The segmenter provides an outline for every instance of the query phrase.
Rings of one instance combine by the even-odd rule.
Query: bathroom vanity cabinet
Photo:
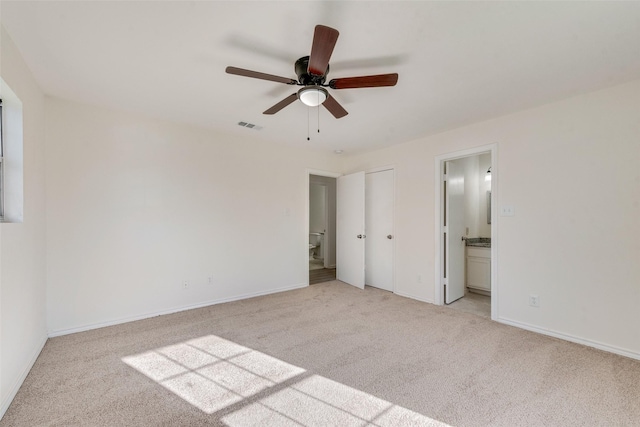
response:
[[[491,290],[491,249],[484,247],[477,247],[467,246],[466,265],[466,286],[472,291],[477,291],[482,294],[489,295]]]

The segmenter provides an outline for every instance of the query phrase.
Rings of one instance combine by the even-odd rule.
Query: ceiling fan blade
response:
[[[329,27],[321,25],[316,25],[314,35],[308,66],[308,73],[317,76],[322,76],[326,73],[329,62],[331,56],[339,35],[338,31]]]
[[[391,74],[387,74],[355,77],[334,79],[329,82],[329,86],[334,89],[342,89],[359,88],[374,87],[395,86],[398,80],[398,73],[393,73]]]
[[[282,83],[293,85],[297,84],[296,80],[290,78],[282,77],[264,73],[229,66],[225,69],[226,73],[236,75],[254,78]]]
[[[322,105],[337,119],[341,118],[347,115],[349,113],[330,95],[328,95],[327,98]]]
[[[269,115],[273,115],[281,110],[285,107],[297,100],[297,95],[298,94],[294,93],[263,112],[263,114]]]

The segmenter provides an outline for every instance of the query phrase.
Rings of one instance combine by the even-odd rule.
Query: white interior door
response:
[[[364,290],[365,278],[365,172],[358,172],[353,174],[342,176],[337,179],[337,208],[336,212],[337,228],[336,238],[337,274],[337,279]]]
[[[445,223],[447,232],[445,234],[445,274],[446,282],[445,303],[448,304],[464,296],[465,280],[464,267],[465,245],[462,238],[465,234],[464,209],[464,168],[454,161],[446,161],[445,202]]]
[[[393,256],[393,212],[394,190],[394,170],[387,170],[366,174],[365,182],[365,229],[366,233],[365,248],[365,283],[370,286],[386,290],[393,291],[393,267],[394,263]]]

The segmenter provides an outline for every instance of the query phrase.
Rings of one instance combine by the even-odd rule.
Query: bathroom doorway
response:
[[[308,228],[309,232],[308,247],[309,284],[315,284],[335,280],[336,276],[336,178],[331,176],[324,176],[309,173],[309,203]]]
[[[495,195],[495,169],[494,165],[495,147],[489,146],[437,158],[437,168],[439,179],[436,203],[439,217],[437,234],[439,238],[437,259],[438,275],[439,279],[436,285],[436,299],[439,303],[460,311],[468,312],[494,319],[496,303],[496,288],[494,269],[496,252],[495,248],[496,242],[491,238],[496,235],[493,216]]]

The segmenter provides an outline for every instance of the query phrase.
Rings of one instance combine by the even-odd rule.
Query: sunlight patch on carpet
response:
[[[436,426],[443,427],[447,425],[369,394],[317,375],[313,375],[295,384],[247,406],[222,418],[223,422],[231,427],[254,425],[354,426]]]
[[[175,345],[161,348],[140,354],[123,358],[123,362],[150,378],[206,413],[212,413],[236,403],[265,389],[302,373],[304,370],[269,356],[215,336],[207,336]]]
[[[124,357],[122,361],[207,414],[211,414],[234,405],[240,408],[223,416],[221,420],[230,427],[249,425],[283,425],[398,426],[448,426],[443,423],[358,390],[317,375],[302,376],[306,370],[262,353],[213,335],[203,337],[131,356]],[[272,391],[268,389],[291,379],[290,385],[283,385]]]

